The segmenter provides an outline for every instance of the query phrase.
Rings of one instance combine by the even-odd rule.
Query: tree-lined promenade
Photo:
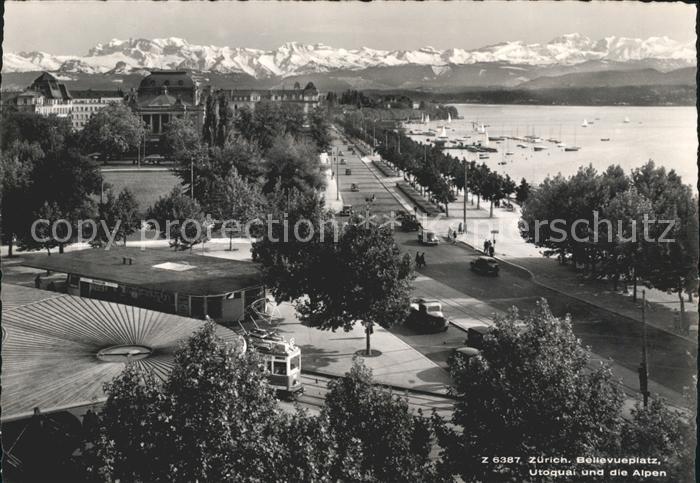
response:
[[[477,198],[477,207],[484,200],[490,202],[490,216],[492,216],[494,204],[516,193],[516,183],[507,175],[502,175],[493,171],[484,163],[478,164],[474,161],[459,160],[433,145],[416,142],[404,134],[400,128],[394,125],[389,127],[379,116],[373,116],[373,111],[369,111],[366,116],[363,112],[352,112],[342,117],[338,122],[349,136],[363,141],[371,146],[377,146],[377,152],[396,168],[401,170],[408,179],[432,200],[442,205],[443,210],[449,217],[448,204],[456,199],[456,192],[465,188]],[[519,192],[528,184],[522,180]]]
[[[522,207],[521,234],[526,241],[544,249],[545,256],[556,255],[562,264],[572,262],[590,277],[610,280],[613,290],[632,284],[633,300],[637,300],[639,285],[677,294],[681,319],[679,328],[687,334],[688,326],[685,315],[684,294],[690,302],[698,289],[698,198],[689,185],[685,185],[677,173],[649,162],[627,174],[618,166],[612,165],[601,174],[591,167],[581,167],[577,174],[566,178],[560,175],[546,178],[542,184],[534,189]]]
[[[454,481],[522,481],[528,477],[528,465],[490,459],[485,465],[482,457],[501,455],[526,456],[559,454],[564,457],[654,455],[671,481],[689,481],[694,445],[693,418],[656,399],[624,416],[619,383],[605,364],[591,368],[591,354],[573,334],[571,320],[554,316],[544,300],[529,314],[516,310],[496,319],[478,354],[451,362],[455,414],[448,422],[435,415],[412,413],[402,397],[374,385],[370,372],[359,362],[344,377],[334,381],[317,417],[304,412],[283,413],[265,382],[267,370],[253,348],[240,354],[217,338],[209,323],[176,354],[173,371],[163,380],[130,364],[107,388],[108,399],[73,461],[66,462],[75,481]],[[26,237],[33,218],[76,220],[89,216],[123,222],[122,240],[135,228],[134,217],[142,212],[157,221],[251,219],[267,214],[291,221],[308,220],[299,237],[284,238],[280,232],[259,233],[252,251],[276,300],[292,302],[302,322],[328,332],[363,324],[369,356],[372,327],[402,324],[408,310],[415,268],[409,256],[400,254],[390,229],[359,223],[346,227],[337,238],[328,235],[330,214],[319,191],[325,186],[318,155],[330,142],[325,112],[311,113],[308,129],[299,129],[299,111],[265,102],[235,118],[228,116],[224,98],[212,98],[202,133],[184,119],[171,122],[163,139],[182,185],[150,207],[138,207],[128,192],[105,194],[97,166],[85,155],[94,149],[92,133],[132,132],[140,121],[119,108],[110,116],[96,116],[89,122],[105,123],[105,129],[91,128],[78,137],[60,119],[18,114],[3,118],[2,172],[2,231],[18,237],[23,250],[65,245],[49,232],[43,245],[32,245]],[[650,166],[633,175],[633,182],[615,173],[581,175],[590,183],[562,180],[530,190],[524,182],[517,192],[527,210],[559,208],[563,200],[592,199],[575,213],[595,208],[599,202],[611,213],[634,218],[650,205],[661,215],[672,204],[680,220],[692,216],[681,181]],[[462,187],[491,203],[517,191],[512,181],[474,164],[465,165],[437,150],[422,146],[389,129],[378,130],[390,141],[379,148],[383,156],[425,187],[444,205]],[[641,247],[661,260],[655,268],[673,267],[680,250],[689,250],[690,232],[679,231],[679,245],[666,255],[656,246]],[[169,233],[174,250],[207,241],[178,230]],[[349,116],[338,121],[349,133],[364,139],[370,134]],[[26,464],[39,473],[52,471],[35,461]],[[579,474],[568,481],[591,481]],[[109,149],[126,149],[118,141]]]

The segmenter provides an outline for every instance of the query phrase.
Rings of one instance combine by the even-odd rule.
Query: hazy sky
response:
[[[335,47],[356,48],[364,46],[381,49],[411,49],[428,45],[441,49],[453,47],[470,49],[508,40],[523,40],[529,42],[545,42],[561,34],[578,32],[595,39],[611,35],[632,37],[667,36],[683,42],[695,39],[695,6],[677,3],[597,2],[486,2],[474,3],[465,1],[412,3],[384,2],[365,3],[231,2],[206,3],[202,2],[73,2],[56,0],[51,2],[5,2],[4,49],[10,51],[39,50],[56,54],[84,55],[92,45],[112,39],[149,38],[177,36],[196,44],[222,45],[272,49],[287,41],[310,43],[321,42]]]

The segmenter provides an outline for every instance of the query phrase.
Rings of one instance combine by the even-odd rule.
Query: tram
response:
[[[291,398],[303,393],[304,388],[301,382],[301,349],[295,345],[293,338],[287,341],[275,332],[260,328],[256,328],[246,332],[250,342],[262,356],[266,365],[268,384],[278,393]]]
[[[261,355],[265,362],[267,374],[268,384],[279,394],[293,399],[304,391],[301,381],[301,349],[295,345],[293,338],[288,341],[279,335],[274,324],[283,320],[278,308],[267,295],[253,302],[247,307],[247,328],[239,320],[239,325],[249,344],[253,346]]]

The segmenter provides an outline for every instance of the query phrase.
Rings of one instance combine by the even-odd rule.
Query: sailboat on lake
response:
[[[565,152],[575,152],[580,150],[580,147],[576,146],[576,129],[574,129],[574,145],[569,146],[565,146],[564,149]]]

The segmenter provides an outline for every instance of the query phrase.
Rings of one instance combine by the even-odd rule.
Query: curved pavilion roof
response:
[[[106,399],[102,384],[110,381],[122,371],[125,362],[111,362],[98,359],[97,354],[103,348],[125,346],[142,346],[151,349],[150,355],[133,363],[145,368],[151,368],[160,378],[165,378],[172,366],[173,356],[180,343],[203,325],[202,321],[130,306],[7,284],[2,284],[3,309],[2,326],[2,420],[6,421],[30,416],[37,406],[43,413],[101,402]],[[234,332],[219,326],[216,331],[223,339],[244,349],[245,341]]]

